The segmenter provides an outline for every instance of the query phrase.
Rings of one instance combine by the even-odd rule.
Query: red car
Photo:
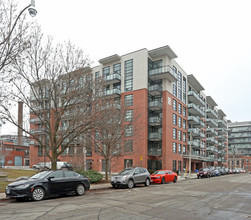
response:
[[[151,183],[161,183],[163,184],[168,182],[172,182],[176,183],[178,178],[178,177],[177,173],[170,170],[159,170],[155,171],[152,175],[151,173]]]

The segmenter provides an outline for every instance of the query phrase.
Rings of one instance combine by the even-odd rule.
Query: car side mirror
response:
[[[48,176],[48,181],[52,181],[50,180],[56,177],[53,176],[49,177]]]

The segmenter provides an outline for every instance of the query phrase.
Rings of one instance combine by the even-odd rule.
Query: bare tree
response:
[[[95,133],[93,137],[95,151],[99,153],[103,157],[105,161],[105,179],[108,180],[108,173],[110,169],[112,159],[118,158],[124,155],[127,155],[136,152],[132,148],[132,138],[136,142],[137,138],[138,138],[144,133],[143,129],[139,130],[139,126],[140,122],[139,119],[140,119],[139,115],[135,109],[129,109],[120,104],[120,100],[117,100],[112,98],[108,98],[101,101],[96,102],[95,109],[96,114],[98,119],[95,125]]]
[[[24,52],[30,45],[28,32],[31,25],[30,23],[26,22],[25,16],[24,12],[30,5],[26,7],[21,11],[17,11],[17,5],[12,2],[14,1],[6,0],[0,0],[0,81],[7,80],[9,79],[10,75],[7,67],[12,64],[14,60]]]
[[[1,114],[5,120],[19,127],[28,134],[35,144],[45,151],[46,155],[50,160],[52,164],[52,169],[56,169],[57,159],[68,147],[77,147],[82,141],[82,134],[86,134],[91,131],[94,126],[96,117],[92,113],[92,104],[95,99],[95,90],[93,86],[91,71],[89,64],[89,60],[84,54],[82,50],[77,48],[70,42],[53,46],[51,37],[44,42],[40,28],[36,28],[32,34],[30,39],[31,45],[25,52],[25,56],[20,56],[15,58],[15,65],[12,70],[18,75],[14,78],[10,82],[13,87],[12,91],[7,101],[1,103]],[[30,117],[31,125],[30,129],[23,128],[17,123],[17,119],[11,112],[9,106],[19,101],[23,102],[30,110]],[[13,101],[12,97],[16,98]]]

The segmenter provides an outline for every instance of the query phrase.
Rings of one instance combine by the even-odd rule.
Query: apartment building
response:
[[[174,59],[178,57],[169,46],[165,46],[151,50],[143,49],[130,53],[121,56],[116,54],[99,60],[100,64],[91,70],[94,80],[102,77],[104,81],[105,93],[104,98],[108,97],[114,99],[117,104],[123,106],[127,106],[127,117],[135,123],[131,125],[138,128],[134,131],[140,130],[140,136],[135,132],[130,132],[125,135],[125,138],[121,144],[125,146],[129,144],[131,151],[113,160],[110,165],[111,172],[117,172],[129,165],[134,166],[139,165],[152,170],[161,169],[182,170],[188,170],[189,164],[189,156],[192,160],[192,171],[201,167],[210,166],[227,166],[227,143],[226,116],[222,110],[218,110],[215,102],[213,98],[204,94],[204,88],[193,75],[188,75],[179,65]],[[104,160],[95,150],[90,150],[85,154],[87,166],[99,171],[104,171]],[[33,156],[36,157],[36,152],[39,148],[34,148]],[[67,162],[71,162],[74,158],[73,157]]]
[[[228,121],[227,125],[228,127],[228,134],[229,154],[229,166],[232,167],[236,167],[243,168],[249,171],[251,170],[250,164],[251,158],[251,123],[250,121],[238,122],[234,122]]]

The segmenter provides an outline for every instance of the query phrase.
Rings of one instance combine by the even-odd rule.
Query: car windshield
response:
[[[152,174],[165,174],[165,171],[156,171]]]
[[[42,179],[52,172],[52,171],[47,172],[49,171],[44,171],[39,173],[38,173],[31,177],[29,178],[32,179]]]
[[[205,168],[202,168],[198,171],[207,171],[209,169]]]
[[[124,170],[118,174],[122,174],[126,175],[131,173],[135,170],[133,169],[126,169]]]

